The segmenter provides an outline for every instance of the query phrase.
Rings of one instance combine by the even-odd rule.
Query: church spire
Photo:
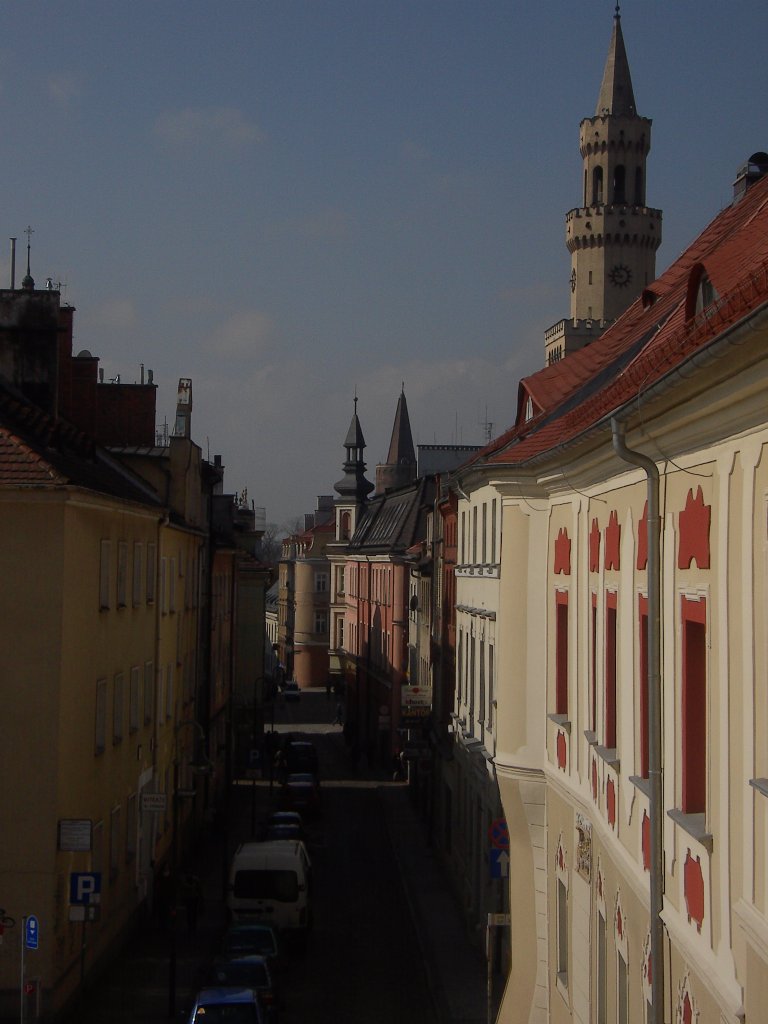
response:
[[[399,464],[406,462],[415,464],[416,460],[407,405],[405,397],[403,384],[398,402],[387,461],[388,464]]]
[[[595,116],[608,115],[632,117],[637,115],[629,65],[623,38],[619,5],[617,3],[612,35],[596,109]]]
[[[346,458],[343,465],[344,475],[342,479],[333,486],[340,496],[336,503],[357,505],[362,504],[373,489],[373,485],[364,477],[366,467],[363,457],[363,453],[366,446],[357,412],[357,395],[354,399],[354,413],[344,443],[346,451]]]

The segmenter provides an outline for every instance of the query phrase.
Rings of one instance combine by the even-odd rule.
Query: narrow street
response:
[[[440,1001],[414,922],[414,910],[409,903],[391,839],[395,811],[410,801],[404,786],[392,783],[385,772],[372,773],[349,764],[340,726],[332,724],[337,704],[322,691],[313,691],[293,703],[278,702],[275,711],[275,730],[313,741],[319,753],[322,802],[320,814],[308,820],[309,850],[313,866],[313,922],[306,950],[289,949],[279,981],[282,990],[280,1024],[392,1024],[433,1024],[455,1016],[435,1007]],[[97,981],[91,980],[70,1019],[81,1024],[114,1024],[115,1020],[158,1024],[169,1019],[184,1021],[191,1001],[217,948],[227,920],[223,899],[223,868],[239,841],[250,838],[252,822],[259,822],[270,808],[270,784],[265,778],[253,786],[244,781],[234,787],[227,837],[212,832],[199,846],[199,870],[204,889],[204,910],[196,932],[188,932],[181,910],[176,923],[177,971],[173,999],[169,1000],[169,938],[154,921],[146,921],[122,953]],[[456,1019],[484,1021],[482,989],[465,985],[473,994],[471,1016],[456,1002]],[[406,831],[400,828],[398,846],[411,841]],[[440,886],[440,878],[429,869],[431,886]],[[276,802],[280,787],[275,782],[271,799]],[[483,976],[472,964],[473,980]]]

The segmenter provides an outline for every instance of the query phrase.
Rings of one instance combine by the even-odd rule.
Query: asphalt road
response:
[[[283,1024],[394,1024],[431,1024],[435,1019],[416,936],[377,794],[378,783],[366,778],[365,770],[351,770],[339,727],[330,725],[336,711],[336,700],[327,701],[324,693],[304,694],[299,702],[276,708],[277,731],[291,731],[313,741],[319,750],[323,811],[310,826],[310,851],[314,871],[313,924],[306,954],[292,956],[285,971]]]

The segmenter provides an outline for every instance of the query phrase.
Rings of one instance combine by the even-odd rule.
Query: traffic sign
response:
[[[167,808],[167,794],[163,792],[145,792],[141,793],[141,806],[142,812],[159,813],[164,813]]]
[[[36,915],[28,915],[25,920],[25,945],[27,949],[38,949],[39,943],[39,923]]]
[[[71,872],[70,877],[70,905],[88,905],[100,903],[101,877],[101,872]]]
[[[491,824],[489,828],[489,840],[493,848],[508,850],[510,845],[509,833],[507,823],[505,818],[497,818]]]
[[[502,849],[494,848],[489,851],[489,869],[491,878],[495,879],[506,878],[509,874],[509,864],[510,860],[509,853]]]

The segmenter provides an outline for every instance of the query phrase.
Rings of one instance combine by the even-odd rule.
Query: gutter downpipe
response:
[[[648,601],[648,714],[650,809],[650,920],[652,1024],[664,1024],[664,986],[665,970],[663,946],[664,931],[662,918],[664,883],[664,864],[662,822],[663,806],[661,746],[660,604],[660,548],[659,471],[654,461],[646,455],[628,448],[625,442],[625,425],[612,416],[611,423],[613,449],[620,458],[643,469],[647,477]]]

